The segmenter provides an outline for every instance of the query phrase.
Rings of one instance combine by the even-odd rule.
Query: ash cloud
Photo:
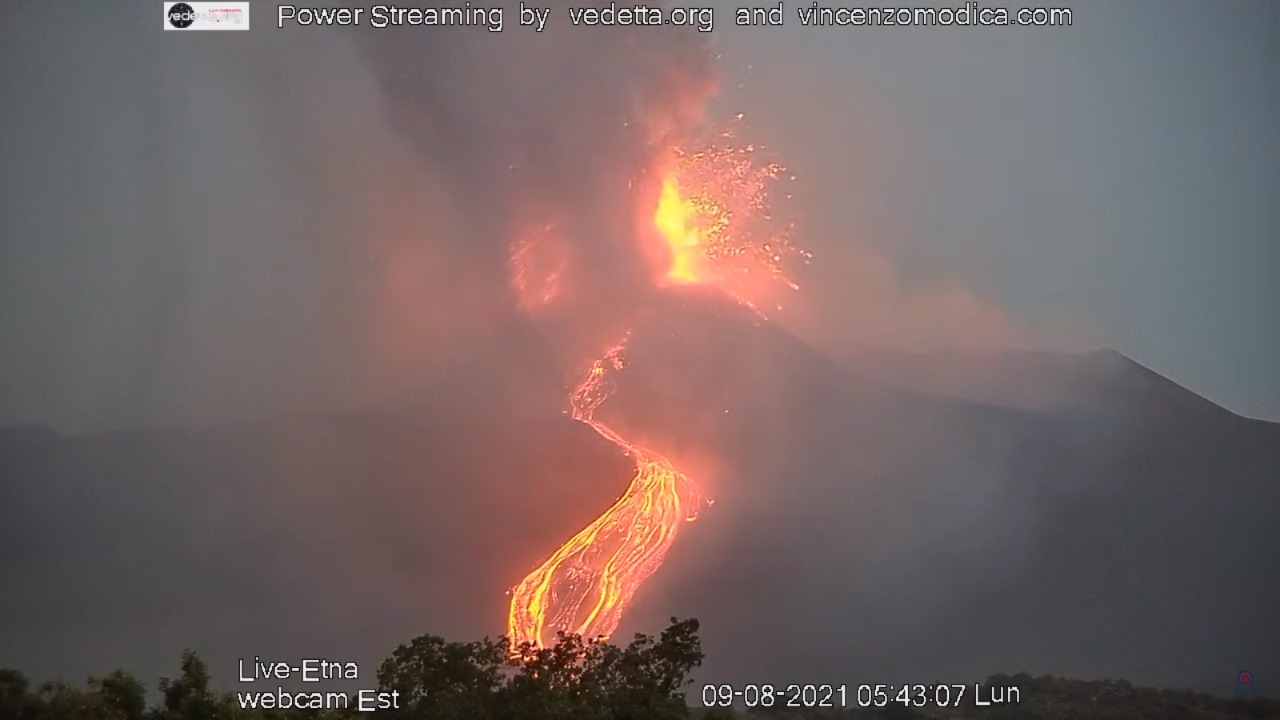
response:
[[[500,351],[515,316],[506,276],[507,242],[527,225],[554,220],[568,249],[572,295],[548,331],[609,325],[644,293],[633,220],[636,191],[660,139],[694,119],[713,83],[706,38],[689,29],[639,28],[574,32],[560,21],[541,33],[514,26],[515,6],[507,4],[507,28],[289,28],[221,37],[155,32],[158,21],[140,7],[103,4],[74,12],[19,4],[1,32],[7,58],[0,76],[6,97],[20,98],[0,116],[6,162],[1,185],[15,210],[0,217],[0,332],[16,350],[0,358],[0,423],[36,422],[71,431],[328,411],[402,395],[447,371]],[[20,33],[23,25],[56,23],[61,31],[40,42]]]
[[[707,36],[674,28],[595,28],[590,32],[576,31],[563,22],[551,22],[542,33],[514,26],[518,6],[504,4],[508,27],[502,33],[460,32],[455,29],[393,28],[360,33],[360,48],[378,80],[390,121],[431,171],[446,182],[466,222],[465,242],[486,287],[503,288],[511,239],[532,225],[553,224],[555,238],[566,246],[568,294],[561,306],[560,326],[581,328],[617,322],[650,289],[640,242],[635,236],[637,206],[658,151],[665,151],[683,129],[696,122],[714,83]],[[563,18],[568,6],[557,2],[552,8],[553,18]]]

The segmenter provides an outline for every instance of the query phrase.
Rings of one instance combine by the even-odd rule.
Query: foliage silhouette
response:
[[[753,718],[781,720],[922,720],[940,718],[980,718],[988,720],[1097,718],[1101,720],[1185,718],[1191,720],[1224,720],[1230,718],[1280,718],[1280,701],[1261,697],[1226,699],[1192,692],[1138,688],[1123,680],[1084,681],[1047,676],[993,675],[980,685],[986,688],[1018,686],[1021,697],[1019,704],[991,707],[919,708],[890,704],[884,708],[802,709],[689,708],[685,697],[693,671],[703,660],[697,620],[673,620],[659,636],[637,635],[626,646],[562,633],[553,647],[510,646],[505,638],[456,643],[427,634],[397,648],[376,672],[377,691],[397,694],[397,707],[379,710],[373,714],[393,720],[742,720]],[[158,681],[159,703],[148,708],[145,685],[120,669],[77,688],[54,681],[35,687],[20,671],[0,668],[0,720],[353,720],[368,714],[357,712],[354,700],[347,708],[270,710],[243,707],[237,694],[213,690],[208,665],[190,650],[181,656],[178,676]]]

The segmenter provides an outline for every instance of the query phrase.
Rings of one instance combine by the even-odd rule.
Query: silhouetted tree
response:
[[[1225,720],[1229,718],[1280,718],[1280,702],[1267,698],[1218,698],[1200,693],[1136,687],[1123,680],[1086,681],[1047,676],[993,674],[984,684],[990,689],[1014,685],[1022,691],[1020,703],[993,707],[917,708],[891,703],[884,708],[812,709],[775,708],[688,710],[684,696],[692,672],[703,660],[696,620],[675,620],[658,636],[638,635],[625,646],[563,634],[551,648],[511,647],[504,639],[462,643],[426,635],[398,648],[378,669],[379,690],[399,692],[400,708],[374,713],[390,720],[702,720],[892,720],[924,720],[942,717],[979,720],[1084,720]],[[91,680],[82,689],[51,681],[33,692],[31,682],[19,671],[0,668],[0,720],[364,720],[366,716],[353,710],[242,710],[232,694],[211,690],[208,666],[193,652],[183,653],[178,677],[159,681],[161,704],[147,709],[144,684],[122,670]]]
[[[218,696],[209,690],[210,677],[207,664],[193,651],[185,651],[182,656],[179,675],[176,679],[162,678],[158,685],[163,698],[163,710],[157,715],[157,720],[224,720],[230,713],[231,706],[228,698]]]
[[[442,720],[486,720],[495,716],[496,693],[503,684],[503,668],[507,661],[507,644],[503,641],[482,640],[468,643],[450,642],[436,636],[425,635],[399,647],[379,668],[377,678],[381,690],[398,692],[400,708],[386,711],[390,717],[427,718]]]
[[[586,640],[576,635],[561,633],[555,645],[541,649],[527,644],[512,649],[505,640],[455,644],[434,636],[423,636],[397,649],[378,671],[379,690],[399,692],[401,709],[387,712],[390,716],[426,720],[664,720],[686,717],[683,693],[692,670],[702,662],[697,620],[675,620],[657,639],[640,633],[625,648],[598,640]]]
[[[0,669],[0,718],[22,720],[27,720],[35,715],[34,699],[30,694],[30,682],[20,671],[9,669]]]
[[[132,675],[122,670],[117,670],[101,678],[90,679],[89,687],[100,696],[102,706],[113,720],[144,720],[147,713],[146,694],[145,686]]]

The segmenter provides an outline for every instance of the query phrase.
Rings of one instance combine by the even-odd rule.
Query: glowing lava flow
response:
[[[588,637],[611,636],[634,593],[662,562],[683,521],[694,519],[702,501],[697,486],[660,454],[629,441],[595,418],[596,411],[613,391],[616,374],[624,369],[626,338],[593,363],[588,374],[571,394],[572,416],[624,450],[635,461],[636,473],[620,498],[594,521],[575,535],[513,588],[508,623],[509,637],[516,647],[525,642],[543,646],[549,632],[566,631]],[[782,172],[781,166],[757,162],[754,147],[713,144],[696,153],[676,152],[672,170],[663,182],[652,221],[669,253],[663,283],[709,285],[754,309],[772,280],[797,288],[783,270],[782,261],[790,255],[809,256],[790,243],[791,225],[779,226],[766,207],[766,189]]]
[[[508,634],[515,643],[529,642],[542,646],[545,629],[565,630],[589,637],[611,635],[619,623],[622,612],[639,586],[658,568],[674,539],[681,520],[694,520],[698,504],[697,489],[663,456],[630,442],[594,418],[595,412],[613,391],[614,374],[625,367],[625,339],[593,364],[588,374],[571,395],[572,416],[624,450],[635,462],[636,472],[625,492],[608,510],[562,546],[545,562],[531,573],[513,590]]]

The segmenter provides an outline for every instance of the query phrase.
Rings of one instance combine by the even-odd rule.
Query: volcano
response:
[[[1280,538],[1273,516],[1280,499],[1280,425],[1240,418],[1115,352],[1027,357],[996,354],[966,357],[964,369],[948,356],[889,363],[823,356],[750,310],[692,290],[668,294],[635,322],[629,363],[599,415],[604,423],[659,450],[703,485],[713,504],[675,540],[675,551],[637,594],[620,632],[651,630],[672,614],[702,619],[708,682],[970,682],[993,672],[1049,673],[1221,690],[1246,666],[1260,678],[1280,672],[1277,580],[1268,552]],[[185,646],[208,657],[216,679],[230,681],[238,656],[329,657],[372,663],[397,643],[422,631],[467,638],[504,632],[506,590],[618,497],[634,468],[618,448],[566,414],[535,334],[523,334],[461,366],[444,381],[391,405],[326,418],[70,435],[36,427],[0,430],[0,513],[6,557],[0,568],[0,655],[40,676],[74,677],[125,665],[145,676],[162,674]],[[1063,402],[1024,402],[1026,384],[1062,389]],[[486,368],[507,367],[500,388]]]

